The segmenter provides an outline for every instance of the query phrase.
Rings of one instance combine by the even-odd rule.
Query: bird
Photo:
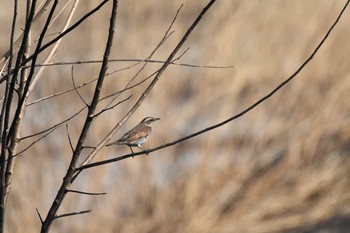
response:
[[[150,117],[146,117],[137,125],[129,131],[124,134],[121,138],[114,142],[107,144],[106,145],[106,146],[119,145],[127,145],[130,149],[132,154],[134,154],[132,147],[137,147],[141,149],[141,145],[146,142],[152,130],[152,126],[154,122],[160,120],[160,118]]]

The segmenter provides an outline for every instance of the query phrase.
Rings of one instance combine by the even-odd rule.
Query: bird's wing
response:
[[[136,128],[134,128],[122,136],[117,142],[132,141],[138,140],[140,138],[146,137],[150,134],[149,133],[147,130],[143,130]]]

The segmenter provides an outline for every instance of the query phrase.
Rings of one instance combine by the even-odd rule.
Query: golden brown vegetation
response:
[[[59,220],[54,223],[51,232],[120,232],[124,233],[169,232],[302,232],[302,228],[316,230],[318,225],[331,219],[344,218],[350,214],[349,156],[350,152],[350,42],[349,24],[350,14],[349,9],[334,32],[314,59],[297,78],[272,98],[243,117],[223,127],[180,144],[151,154],[84,171],[74,184],[75,189],[93,192],[105,191],[109,195],[93,197],[69,194],[59,212],[61,213],[93,208],[92,213]],[[160,117],[161,121],[155,124],[152,135],[144,146],[148,148],[176,139],[236,114],[271,90],[296,70],[309,55],[333,22],[345,2],[322,0],[269,1],[249,0],[229,1],[217,1],[186,43],[190,50],[179,60],[184,63],[219,65],[235,65],[234,69],[202,69],[171,66],[166,72],[138,111],[115,137],[119,136],[146,116]],[[39,232],[40,224],[34,208],[46,213],[60,184],[70,158],[70,149],[64,126],[32,148],[17,160],[17,168],[9,201],[6,219],[8,232]],[[112,58],[145,58],[154,48],[164,33],[182,1],[120,1],[116,32]],[[54,61],[76,61],[101,59],[106,38],[109,5],[64,40]],[[26,114],[22,136],[33,134],[66,118],[84,105],[75,92],[71,93],[30,106]],[[70,66],[55,66],[49,68],[29,101],[71,88]],[[119,97],[133,95],[132,99],[98,119],[94,124],[88,141],[93,147],[110,127],[120,119],[146,87],[146,83]],[[203,6],[202,1],[186,1],[174,27],[175,33],[155,55],[155,59],[164,60]],[[122,88],[137,69],[129,69],[109,76],[105,82],[104,96]],[[76,84],[80,84],[97,77],[99,64],[75,65]],[[101,160],[128,153],[128,147],[104,148],[93,161]],[[81,129],[83,114],[68,123],[74,144]],[[10,27],[0,27],[0,52],[6,51]],[[1,3],[0,21],[9,26],[11,18],[5,11],[5,3]],[[85,98],[90,98],[94,84],[79,90]],[[160,64],[152,64],[147,67],[140,80],[153,72]],[[110,63],[108,72],[130,65],[125,63]],[[81,4],[81,14],[91,8],[90,2]],[[20,143],[23,149],[32,139]],[[341,232],[339,227],[329,232]]]

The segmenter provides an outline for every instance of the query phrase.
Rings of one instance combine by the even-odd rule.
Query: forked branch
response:
[[[283,87],[291,81],[298,76],[298,75],[314,57],[327,39],[339,21],[350,2],[349,0],[347,2],[323,38],[310,55],[292,75],[280,84],[269,93],[257,101],[256,102],[239,113],[219,123],[213,125],[181,138],[164,144],[154,148],[131,154],[128,154],[110,159],[93,163],[81,165],[77,170],[81,171],[86,169],[95,167],[115,162],[123,160],[128,158],[146,154],[150,154],[152,152],[175,145],[179,143],[200,135],[229,123],[241,117],[249,112],[264,102],[271,97]]]
[[[85,211],[74,212],[58,215],[57,215],[53,218],[56,219],[60,218],[73,216],[78,215],[89,213],[93,210],[83,210]]]

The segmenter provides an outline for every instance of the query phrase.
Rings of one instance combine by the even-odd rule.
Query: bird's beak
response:
[[[155,118],[152,120],[156,121],[161,119],[160,118]]]

